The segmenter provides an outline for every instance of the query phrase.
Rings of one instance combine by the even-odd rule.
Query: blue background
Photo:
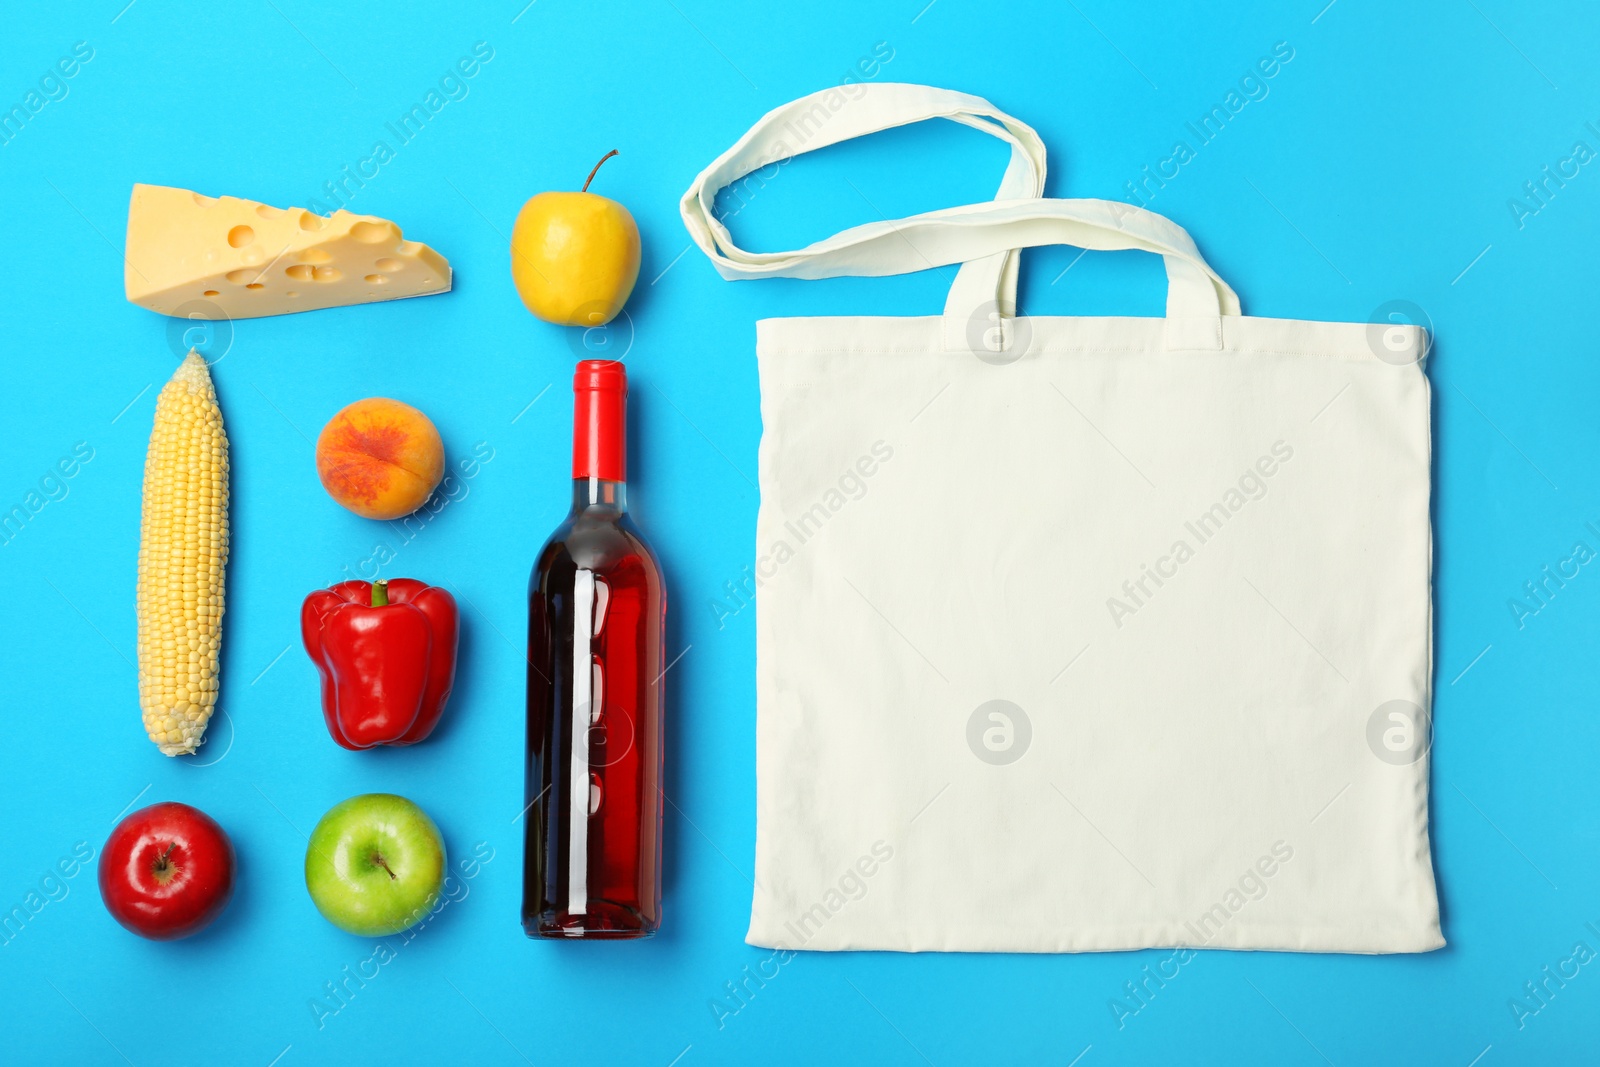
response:
[[[168,798],[205,808],[235,837],[243,887],[225,919],[189,943],[147,944],[116,927],[98,901],[91,864],[0,947],[6,1060],[59,1063],[717,1062],[1143,1063],[1157,1061],[1537,1063],[1600,1041],[1600,962],[1520,1015],[1509,1004],[1582,941],[1600,951],[1600,820],[1594,648],[1600,581],[1585,568],[1522,625],[1507,603],[1581,541],[1600,548],[1594,319],[1600,163],[1589,163],[1519,215],[1507,203],[1581,141],[1600,150],[1596,12],[1586,4],[1458,0],[1400,6],[1367,0],[1191,5],[843,0],[770,9],[708,0],[348,5],[101,0],[12,10],[0,43],[0,103],[9,109],[79,40],[95,55],[0,151],[0,247],[6,251],[0,509],[17,504],[81,441],[94,456],[0,551],[9,608],[0,662],[12,691],[0,764],[0,909],[20,906],[78,841],[98,849],[123,810]],[[1150,203],[1185,226],[1254,315],[1362,321],[1391,299],[1413,301],[1435,328],[1437,682],[1433,836],[1449,948],[1419,957],[1379,958],[1204,952],[1121,1025],[1109,1002],[1164,953],[1067,956],[799,955],[733,1012],[725,986],[768,955],[744,945],[754,837],[753,610],[722,618],[714,605],[751,560],[759,424],[752,324],[761,315],[936,312],[953,269],[883,280],[725,284],[688,243],[675,204],[694,174],[770,107],[842,80],[879,49],[873,80],[923,81],[980,94],[1038,127],[1052,151],[1050,194],[1115,198],[1282,41],[1294,58]],[[648,944],[532,944],[519,933],[523,597],[528,565],[567,505],[570,368],[586,339],[531,319],[509,284],[507,237],[518,206],[535,191],[577,187],[596,158],[617,147],[595,187],[631,208],[644,236],[644,263],[626,321],[586,343],[627,357],[633,379],[633,501],[670,577],[670,721],[665,928]],[[233,537],[221,708],[199,757],[163,759],[143,736],[136,701],[134,592],[141,471],[155,395],[183,346],[164,320],[123,301],[121,253],[129,188],[135,180],[304,205],[481,40],[494,57],[350,202],[354,210],[391,217],[452,260],[456,289],[445,297],[242,322],[209,338],[233,449]],[[296,620],[303,595],[359,569],[381,543],[396,555],[384,572],[447,584],[465,601],[464,673],[443,729],[416,749],[346,753],[326,738]],[[301,885],[304,833],[338,799],[373,789],[408,794],[436,816],[456,858],[483,842],[494,857],[439,916],[321,1025],[311,1003],[374,951],[319,919]],[[853,223],[992,196],[1005,149],[975,132],[937,123],[808,156],[759,191],[732,225],[750,247],[791,246]],[[411,541],[334,506],[314,477],[311,439],[340,406],[366,395],[394,395],[430,413],[456,460],[482,442],[494,456]],[[1160,314],[1164,287],[1154,257],[1054,249],[1027,255],[1022,304],[1031,313]]]

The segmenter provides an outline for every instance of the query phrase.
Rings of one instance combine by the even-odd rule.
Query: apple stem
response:
[[[169,874],[171,869],[169,863],[170,857],[176,846],[176,842],[170,842],[152,867],[152,874],[165,885],[165,877]]]
[[[581,192],[586,192],[591,182],[603,163],[612,157],[619,154],[618,150],[613,149],[600,159],[591,171],[582,188]]]
[[[374,862],[388,873],[391,880],[395,880],[396,876],[381,853],[375,853],[373,857]]]

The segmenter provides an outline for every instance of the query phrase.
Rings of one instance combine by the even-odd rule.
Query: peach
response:
[[[322,429],[315,449],[318,474],[325,489],[338,504],[363,517],[388,521],[409,514],[425,503],[443,477],[445,462],[442,440],[434,424],[420,410],[393,399],[378,397],[356,401],[338,412]]]

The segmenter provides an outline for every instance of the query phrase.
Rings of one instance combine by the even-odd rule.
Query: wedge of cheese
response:
[[[135,184],[130,202],[125,261],[125,290],[129,301],[162,314],[204,319],[238,319],[276,315],[440,293],[452,287],[449,262],[428,246],[404,239],[399,226],[385,219],[340,210],[328,218],[301,208],[282,209],[235,197],[214,198],[180,188]]]

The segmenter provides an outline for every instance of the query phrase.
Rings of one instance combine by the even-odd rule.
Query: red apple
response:
[[[189,936],[205,927],[227,906],[234,888],[235,855],[229,837],[213,819],[190,805],[166,801],[133,812],[115,827],[102,851],[98,872],[99,889],[108,912],[127,930],[151,940],[174,940]]]

